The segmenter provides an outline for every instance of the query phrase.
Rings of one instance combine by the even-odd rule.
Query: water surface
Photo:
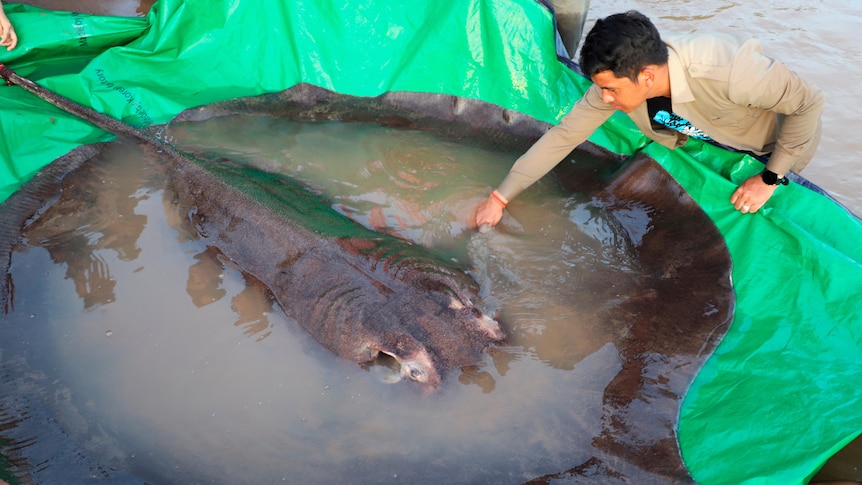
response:
[[[454,143],[425,132],[387,128],[371,124],[305,123],[262,117],[228,117],[170,127],[164,134],[171,142],[206,155],[294,176],[333,199],[333,207],[367,226],[414,240],[470,269],[482,284],[487,306],[497,309],[511,340],[490,350],[479,365],[451,372],[435,395],[425,396],[410,382],[391,383],[394,374],[385,361],[365,367],[337,358],[314,341],[275,304],[266,290],[184,228],[159,155],[119,141],[64,180],[64,196],[25,231],[26,240],[13,255],[14,307],[2,322],[4,381],[3,420],[13,424],[6,434],[41,482],[86,477],[101,469],[114,481],[142,479],[152,483],[260,483],[287,482],[422,483],[516,483],[588,462],[597,452],[593,439],[608,426],[605,390],[621,371],[620,343],[634,319],[620,305],[650,286],[631,247],[638,243],[587,194],[562,194],[551,182],[528,193],[498,231],[480,235],[464,226],[465,216],[487,193],[497,172],[488,168],[510,163],[519,155]],[[654,396],[657,408],[674,410],[684,389],[674,389],[678,395]],[[685,370],[693,356],[671,354],[655,357]],[[675,414],[655,423],[654,436],[673,433]],[[632,207],[626,217],[648,223],[649,207]]]

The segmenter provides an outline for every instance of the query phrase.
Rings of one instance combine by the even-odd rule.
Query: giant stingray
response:
[[[368,231],[333,211],[317,195],[291,179],[237,167],[228,162],[214,163],[195,159],[142,132],[45,89],[0,65],[0,75],[62,108],[116,134],[128,135],[165,153],[172,166],[173,180],[180,205],[188,208],[188,218],[196,231],[246,272],[266,284],[282,307],[323,345],[341,357],[363,363],[375,360],[381,352],[397,360],[404,376],[437,389],[446,370],[474,364],[485,345],[505,339],[498,323],[477,309],[478,287],[465,273],[404,240]],[[4,301],[8,292],[0,292]]]
[[[578,148],[553,174],[563,189],[589,194],[599,209],[618,222],[618,232],[627,239],[640,269],[640,282],[634,294],[610,297],[600,288],[595,295],[605,307],[606,326],[618,329],[609,333],[619,353],[611,358],[622,365],[615,378],[604,388],[582,390],[602,394],[601,431],[581,445],[591,450],[592,457],[565,470],[532,479],[534,483],[602,477],[613,482],[669,479],[679,483],[692,481],[679,454],[675,426],[682,398],[694,377],[728,327],[732,314],[734,298],[730,282],[730,259],[721,235],[695,202],[656,162],[642,155],[626,160],[588,143]],[[390,93],[374,98],[350,97],[303,84],[280,93],[228,101],[183,112],[174,121],[187,122],[236,113],[283,116],[306,121],[371,121],[385,125],[430,130],[455,139],[471,139],[517,151],[527,148],[548,126],[529,117],[479,101],[440,95],[413,93]],[[273,249],[275,237],[290,238],[309,221],[290,220],[274,227],[266,221],[266,239],[260,239],[260,222],[267,219],[258,212],[274,209],[245,200],[211,206],[202,201],[222,199],[224,191],[210,181],[198,188],[175,180],[179,199],[197,193],[188,203],[192,219],[215,246],[227,254],[246,254],[237,260],[241,269],[257,276],[278,299],[300,295],[310,301],[324,301],[333,275],[337,276],[356,253],[385,263],[392,254],[370,251],[375,245],[352,237],[326,246],[326,257],[316,257],[317,249],[309,246],[311,258],[284,261],[277,271],[267,274],[262,268],[272,267]],[[98,152],[99,147],[82,147],[48,166],[0,208],[2,215],[2,247],[5,273],[3,293],[8,295],[7,306],[14,303],[14,283],[6,269],[23,232],[42,217],[61,196],[62,180]],[[478,325],[452,339],[450,324],[437,319],[422,331],[422,345],[448,357],[442,370],[468,365],[477,352],[499,336],[493,327]],[[257,197],[267,198],[289,189],[295,197],[312,196],[291,182],[230,163],[196,164],[220,176],[223,184],[252,185]],[[420,280],[430,294],[446,287],[447,302],[461,302],[467,309],[453,309],[474,322],[487,322],[474,317],[468,298],[451,290],[450,279],[464,276],[442,264],[437,269],[443,276],[420,270]],[[347,341],[325,332],[315,336],[325,345],[343,356],[337,346]],[[279,276],[296,270],[310,278],[297,285],[279,283]],[[388,328],[373,328],[371,332],[388,332],[375,340],[401,342]],[[604,341],[581,343],[588,351],[600,348]],[[630,216],[635,206],[643,217],[633,221]],[[307,317],[311,321],[318,317],[310,304]],[[613,287],[615,275],[606,276],[607,287]],[[515,201],[509,209],[516,216],[520,206]],[[365,241],[375,240],[379,235],[365,234]],[[387,287],[384,292],[405,291]],[[413,368],[407,359],[407,375]]]

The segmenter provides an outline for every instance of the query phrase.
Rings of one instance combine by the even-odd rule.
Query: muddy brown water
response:
[[[3,322],[4,390],[17,397],[4,403],[5,434],[40,484],[58,478],[90,481],[98,469],[113,481],[164,483],[352,483],[517,483],[591,462],[597,454],[593,437],[608,439],[608,391],[624,369],[622,342],[635,316],[613,309],[643,293],[643,279],[630,234],[621,231],[618,219],[599,209],[587,194],[562,195],[552,184],[529,195],[502,229],[481,235],[464,226],[465,216],[487,192],[495,166],[518,155],[451,142],[429,133],[361,123],[301,123],[282,118],[234,116],[172,126],[161,134],[171,142],[215,159],[224,158],[295,177],[324,193],[335,193],[333,207],[369,226],[412,239],[472,268],[491,310],[498,308],[511,340],[490,350],[478,366],[450,372],[436,394],[427,397],[408,382],[392,382],[395,373],[385,361],[365,367],[337,358],[315,342],[274,304],[267,291],[184,229],[159,156],[128,142],[116,142],[64,179],[64,196],[30,225],[12,257],[13,306]],[[667,367],[644,365],[645,381],[673,384],[648,398],[659,414],[637,402],[625,412],[639,414],[645,440],[660,441],[674,431],[677,405],[687,380],[677,380],[660,369],[691,369],[702,356],[677,355],[669,349],[642,357]],[[624,217],[648,224],[650,207],[632,207]],[[662,478],[633,464],[621,466],[630,476]]]

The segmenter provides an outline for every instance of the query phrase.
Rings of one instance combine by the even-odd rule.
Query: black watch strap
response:
[[[773,172],[768,169],[764,169],[761,175],[763,182],[768,185],[788,185],[788,179],[785,177],[781,177],[779,178],[777,173]]]

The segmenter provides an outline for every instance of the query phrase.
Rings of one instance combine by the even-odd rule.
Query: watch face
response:
[[[776,185],[778,181],[778,177],[777,174],[769,170],[764,170],[761,175],[763,182],[769,185]]]

